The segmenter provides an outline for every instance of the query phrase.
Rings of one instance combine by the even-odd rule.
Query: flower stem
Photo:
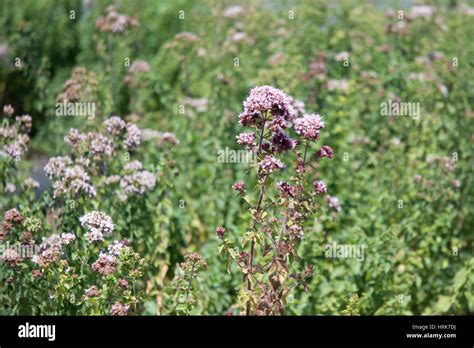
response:
[[[249,259],[248,266],[248,270],[247,289],[250,293],[252,289],[251,278],[253,268],[253,263],[255,247],[255,241],[254,238],[251,242]],[[264,194],[265,184],[266,179],[264,179],[261,186],[260,193],[256,209],[256,215],[253,224],[253,229],[255,233],[257,225],[256,223],[256,219],[259,215]],[[257,155],[261,153],[266,121],[266,118],[264,117],[260,133],[259,145]],[[250,314],[250,300],[248,300],[246,307],[246,315],[249,316]]]
[[[261,131],[260,134],[259,144],[258,151],[257,155],[261,153],[262,144],[264,136],[264,132],[265,128],[266,118],[264,118],[262,125]]]
[[[306,143],[304,154],[303,162],[305,166],[306,164],[306,160],[307,152],[309,145],[309,141],[310,143],[309,138]]]
[[[254,251],[255,247],[255,241],[254,238],[251,242],[249,259],[248,268],[248,277],[247,288],[249,292],[252,290],[251,277],[253,270]],[[261,185],[260,195],[257,203],[255,216],[253,224],[253,231],[255,232],[257,228],[256,220],[259,216],[263,200],[265,190],[266,176]],[[250,314],[250,301],[251,300],[247,301],[246,314],[248,317]]]
[[[195,267],[195,263],[193,263],[191,272],[186,292],[185,300],[187,300],[191,289],[191,286],[193,278],[194,271]]]

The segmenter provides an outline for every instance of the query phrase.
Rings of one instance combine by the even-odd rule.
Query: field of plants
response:
[[[88,0],[2,0],[0,7],[0,220],[0,315],[450,315],[474,313],[474,186],[473,182],[474,102],[474,3],[470,1],[296,1]]]

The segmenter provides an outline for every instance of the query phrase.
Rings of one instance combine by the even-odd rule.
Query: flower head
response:
[[[126,133],[125,137],[124,144],[127,149],[130,149],[139,146],[141,142],[141,130],[135,124],[129,123],[126,128]]]
[[[60,237],[61,239],[61,245],[68,245],[73,242],[76,238],[76,236],[72,233],[62,233]]]
[[[203,257],[200,255],[196,253],[192,253],[187,255],[184,257],[184,263],[188,264],[184,266],[182,262],[181,264],[182,268],[186,268],[187,265],[194,265],[196,267],[194,268],[206,267],[206,263]]]
[[[114,229],[114,225],[112,219],[108,216],[101,212],[93,211],[85,215],[80,218],[81,225],[88,228],[88,231],[85,235],[88,240],[92,242],[99,242],[104,240],[104,237],[110,236]]]
[[[98,258],[91,266],[92,270],[99,273],[103,275],[107,275],[115,272],[116,271],[116,267],[118,262],[115,256],[105,252],[101,251]]]
[[[129,285],[128,281],[125,279],[119,279],[118,284],[121,288],[126,289],[128,289]]]
[[[49,237],[43,239],[42,243],[39,247],[39,253],[33,256],[32,261],[38,264],[42,267],[47,267],[57,262],[64,253],[63,250],[63,246],[70,244],[76,237],[71,233],[62,233],[61,236],[57,234],[54,234]]]
[[[333,196],[327,195],[326,198],[327,201],[329,206],[338,212],[341,210],[340,202],[338,198]]]
[[[96,285],[92,285],[92,286],[85,290],[85,299],[91,298],[94,297],[99,297],[100,295],[100,291],[97,287]]]
[[[129,72],[133,74],[136,73],[146,73],[150,71],[151,70],[150,66],[148,62],[144,60],[137,60],[133,62],[129,69]]]
[[[140,161],[136,160],[128,163],[124,166],[124,171],[128,173],[135,172],[139,170],[143,169],[143,165]]]
[[[277,131],[274,135],[272,139],[273,149],[276,152],[282,152],[294,149],[296,147],[297,143],[294,139],[290,138],[287,134],[281,131]]]
[[[258,125],[262,122],[264,118],[280,118],[288,122],[289,122],[295,117],[295,112],[286,94],[280,90],[270,86],[263,86],[259,87],[255,87],[251,90],[249,95],[243,104],[245,110],[239,115],[240,123],[244,126]]]
[[[54,182],[53,186],[54,190],[54,197],[57,197],[63,194],[69,193],[75,195],[81,192],[84,193],[90,197],[96,197],[96,191],[92,184],[90,177],[81,165],[74,165],[74,166],[65,168],[61,176],[58,181]]]
[[[49,178],[58,177],[62,176],[64,172],[66,167],[72,164],[72,160],[67,156],[62,157],[60,156],[58,157],[54,157],[50,158],[44,169]]]
[[[305,112],[305,103],[292,97],[293,96],[288,96],[289,102],[291,106],[292,106],[294,110],[296,115],[303,115]]]
[[[313,183],[316,193],[319,194],[327,192],[327,188],[324,182],[322,181],[316,181]]]
[[[10,183],[6,183],[5,188],[5,192],[12,193],[14,193],[16,190],[16,186],[14,184]]]
[[[31,189],[35,189],[39,187],[39,182],[35,180],[32,178],[26,178],[23,184],[28,188]]]
[[[118,116],[111,116],[111,117],[107,119],[104,123],[106,127],[108,132],[112,135],[118,135],[126,128],[127,124],[127,123]]]
[[[69,144],[72,148],[76,148],[87,139],[86,135],[81,133],[76,129],[75,128],[71,128],[68,135],[64,137],[64,141]]]
[[[120,181],[120,187],[128,194],[133,193],[137,194],[141,194],[141,195],[154,188],[156,184],[156,179],[155,175],[150,172],[146,171],[138,171],[131,174],[125,175]]]
[[[5,262],[5,263],[11,267],[14,267],[21,263],[22,259],[19,253],[14,249],[7,249],[2,254],[0,259]]]
[[[322,158],[326,157],[329,158],[333,158],[333,152],[332,148],[327,145],[324,145],[316,154],[316,156]]]
[[[3,113],[7,115],[8,116],[9,116],[13,115],[14,111],[15,111],[13,107],[11,106],[13,105],[4,105],[3,109]]]
[[[108,249],[109,254],[116,256],[120,256],[122,249],[123,249],[128,246],[122,241],[113,241],[113,242],[109,244]]]
[[[235,18],[241,15],[243,12],[244,11],[242,6],[237,5],[233,5],[228,7],[223,11],[223,16],[227,18]]]
[[[3,219],[4,222],[8,222],[20,224],[23,223],[24,219],[24,218],[20,212],[15,208],[14,208],[5,212]]]
[[[260,168],[260,172],[265,175],[270,174],[276,170],[278,169],[282,169],[285,167],[283,163],[278,159],[272,156],[268,155],[262,160],[261,160],[259,164]]]
[[[237,182],[232,185],[232,189],[233,189],[241,193],[241,194],[244,193],[245,189],[245,183],[243,181],[239,181]]]
[[[282,196],[285,197],[292,196],[293,194],[293,188],[289,183],[284,181],[281,181],[277,183],[277,186],[280,191]]]
[[[246,145],[251,146],[255,145],[255,140],[256,138],[254,133],[250,132],[248,133],[241,133],[236,136],[237,142],[240,145]]]
[[[100,31],[115,34],[120,34],[124,32],[128,29],[139,26],[139,23],[137,19],[124,14],[118,13],[116,5],[111,5],[106,8],[106,15],[98,18],[96,22],[96,26]]]
[[[90,150],[91,154],[97,158],[100,158],[104,156],[112,156],[114,151],[114,147],[112,141],[101,133],[91,132],[86,135],[90,141]]]
[[[218,236],[218,237],[222,239],[224,237],[226,229],[224,227],[220,226],[219,225],[216,229],[216,233]]]
[[[110,314],[114,316],[125,316],[127,315],[129,310],[129,306],[124,305],[117,301],[112,305],[112,306],[110,310]]]
[[[179,140],[174,133],[168,132],[164,132],[162,135],[162,136],[159,143],[162,145],[166,143],[168,143],[172,145],[179,145],[180,141]]]
[[[319,140],[319,133],[321,129],[325,126],[320,115],[313,114],[309,114],[295,120],[294,123],[294,128],[296,133],[307,139],[312,140]]]

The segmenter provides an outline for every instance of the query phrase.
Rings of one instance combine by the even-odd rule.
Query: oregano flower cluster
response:
[[[317,149],[313,156],[308,156],[325,126],[322,116],[314,114],[301,114],[305,105],[273,86],[254,87],[243,104],[245,110],[239,115],[241,125],[253,129],[237,135],[237,143],[254,152],[258,160],[254,170],[254,177],[257,181],[256,189],[251,191],[244,181],[238,181],[232,187],[249,207],[252,223],[248,230],[240,239],[241,248],[235,247],[224,226],[217,227],[216,234],[222,243],[220,249],[221,253],[227,256],[228,260],[236,264],[244,276],[244,283],[239,294],[239,302],[244,315],[284,315],[287,297],[294,287],[303,285],[306,290],[305,280],[312,274],[312,265],[297,265],[301,270],[297,273],[291,273],[292,264],[297,262],[297,248],[302,238],[312,231],[305,231],[305,224],[309,218],[313,217],[319,206],[327,202],[318,196],[326,194],[328,186],[321,180],[316,180],[317,174],[311,166],[314,159],[333,158],[333,151],[330,146],[325,145]],[[283,175],[285,180],[275,180]],[[293,129],[295,137],[289,135]]]

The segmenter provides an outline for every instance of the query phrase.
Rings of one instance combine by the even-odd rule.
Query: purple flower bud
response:
[[[125,279],[120,279],[118,280],[118,284],[121,288],[125,289],[128,289],[129,285],[128,281]]]
[[[333,158],[333,152],[332,148],[327,145],[324,145],[316,154],[316,156],[322,158],[326,157],[329,158]]]
[[[279,131],[273,136],[272,141],[273,145],[276,152],[282,152],[294,149],[296,146],[296,141],[290,138],[286,133]]]
[[[323,181],[315,181],[313,184],[316,192],[317,194],[326,193],[327,191],[326,185],[325,185]]]
[[[225,235],[225,231],[226,231],[224,227],[220,226],[219,225],[216,229],[216,233],[218,236],[218,237],[222,239],[224,236]]]
[[[289,183],[284,181],[281,181],[277,183],[277,186],[281,193],[281,194],[283,197],[292,196],[293,188]]]
[[[232,189],[233,189],[243,194],[245,190],[245,183],[242,181],[238,181],[232,185]]]

